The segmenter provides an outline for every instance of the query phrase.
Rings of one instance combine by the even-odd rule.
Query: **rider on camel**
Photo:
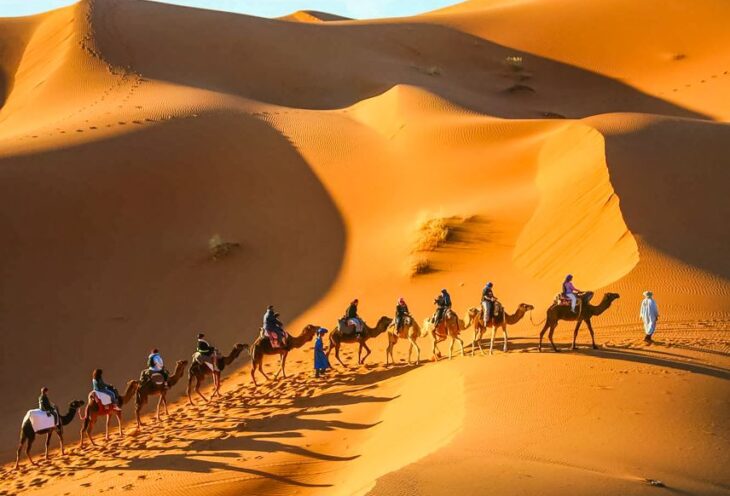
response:
[[[438,326],[447,310],[451,308],[452,304],[450,295],[446,289],[442,289],[440,294],[434,299],[434,303],[437,305],[437,309],[433,319],[434,326]]]
[[[562,295],[566,298],[570,300],[572,313],[576,313],[576,309],[578,294],[583,292],[574,286],[572,281],[574,277],[570,274],[568,274],[565,279],[562,286]]]
[[[49,416],[53,416],[54,420],[54,425],[59,425],[59,419],[56,405],[53,405],[47,395],[48,391],[48,387],[42,387],[40,396],[39,397],[39,409],[45,412]]]
[[[411,316],[407,305],[403,297],[400,297],[398,300],[395,311],[395,320],[394,318],[395,326],[395,331],[398,332],[401,328],[404,322],[406,316]]]
[[[287,335],[283,328],[283,324],[278,318],[279,314],[275,313],[273,305],[269,305],[263,317],[263,327],[264,331],[274,348],[280,348],[286,346]]]
[[[120,400],[118,391],[114,386],[106,384],[103,379],[102,375],[103,373],[102,369],[95,369],[92,376],[92,391],[109,395],[111,399],[114,410],[121,410],[119,403]]]
[[[482,306],[483,316],[485,324],[489,321],[489,319],[494,311],[497,299],[493,292],[493,282],[488,282],[483,289],[482,294],[482,300],[481,304]]]
[[[153,348],[148,356],[147,363],[148,368],[142,371],[140,379],[140,383],[143,383],[149,380],[153,374],[157,373],[161,374],[164,380],[164,387],[168,389],[168,382],[169,374],[164,366],[164,362],[161,356],[160,352],[157,348]]]
[[[346,325],[351,325],[355,327],[355,331],[356,335],[361,336],[363,333],[363,323],[362,319],[358,316],[358,308],[359,300],[355,298],[350,304],[346,310],[343,320],[345,319]]]

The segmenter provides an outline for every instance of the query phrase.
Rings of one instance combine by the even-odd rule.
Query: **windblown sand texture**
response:
[[[0,427],[3,462],[12,460],[20,422],[44,384],[63,411],[72,399],[85,399],[96,366],[118,387],[139,375],[150,347],[161,347],[168,365],[191,356],[199,330],[224,351],[255,338],[265,306],[274,303],[293,334],[309,323],[332,328],[350,300],[359,297],[361,315],[372,325],[404,296],[419,322],[432,313],[435,293],[447,286],[460,315],[476,304],[487,279],[510,313],[523,301],[536,310],[510,329],[510,352],[463,357],[407,367],[407,342],[396,344],[397,366],[384,367],[386,336],[375,338],[366,366],[356,366],[357,347],[342,345],[346,364],[321,381],[312,378],[312,344],[290,353],[287,378],[252,387],[245,354],[227,372],[221,400],[189,407],[179,400],[159,425],[148,416],[141,431],[126,423],[125,437],[103,442],[103,420],[96,427],[97,448],[77,449],[79,419],[66,427],[68,455],[42,462],[43,438],[32,449],[41,466],[0,467],[0,494],[401,495],[444,494],[728,494],[730,490],[730,263],[727,256],[730,170],[730,3],[720,0],[475,0],[410,18],[357,21],[309,10],[270,20],[137,0],[86,0],[38,16],[0,19],[0,325],[3,334]],[[619,292],[622,298],[593,322],[599,349],[593,350],[584,327],[575,353],[537,352],[538,324],[569,271],[580,289]],[[637,306],[645,289],[653,289],[662,313],[655,346],[643,346]],[[562,322],[554,337],[565,352],[574,326]],[[419,339],[422,360],[431,358],[431,337]],[[471,355],[472,328],[461,334]],[[264,370],[274,373],[277,360],[269,356]],[[170,392],[173,399],[183,392],[185,379]]]

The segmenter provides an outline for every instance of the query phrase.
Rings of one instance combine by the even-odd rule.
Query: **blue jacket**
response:
[[[268,309],[264,315],[263,320],[263,325],[265,329],[277,329],[281,324],[277,318],[274,311]]]
[[[442,293],[443,305],[446,307],[451,307],[452,305],[451,298],[447,291],[446,293]]]

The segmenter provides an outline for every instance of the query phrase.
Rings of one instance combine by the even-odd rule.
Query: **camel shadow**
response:
[[[688,363],[683,361],[651,356],[644,353],[632,352],[622,349],[601,349],[595,350],[591,348],[578,348],[576,351],[581,354],[597,358],[626,361],[635,363],[639,363],[689,372],[708,376],[726,380],[730,379],[730,370],[710,365],[704,365]]]

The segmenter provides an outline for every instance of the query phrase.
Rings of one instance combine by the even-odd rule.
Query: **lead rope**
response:
[[[543,324],[546,320],[546,318],[544,319],[540,322],[536,324],[533,319],[532,312],[532,310],[529,311],[530,320],[533,326],[536,327],[537,327]]]

